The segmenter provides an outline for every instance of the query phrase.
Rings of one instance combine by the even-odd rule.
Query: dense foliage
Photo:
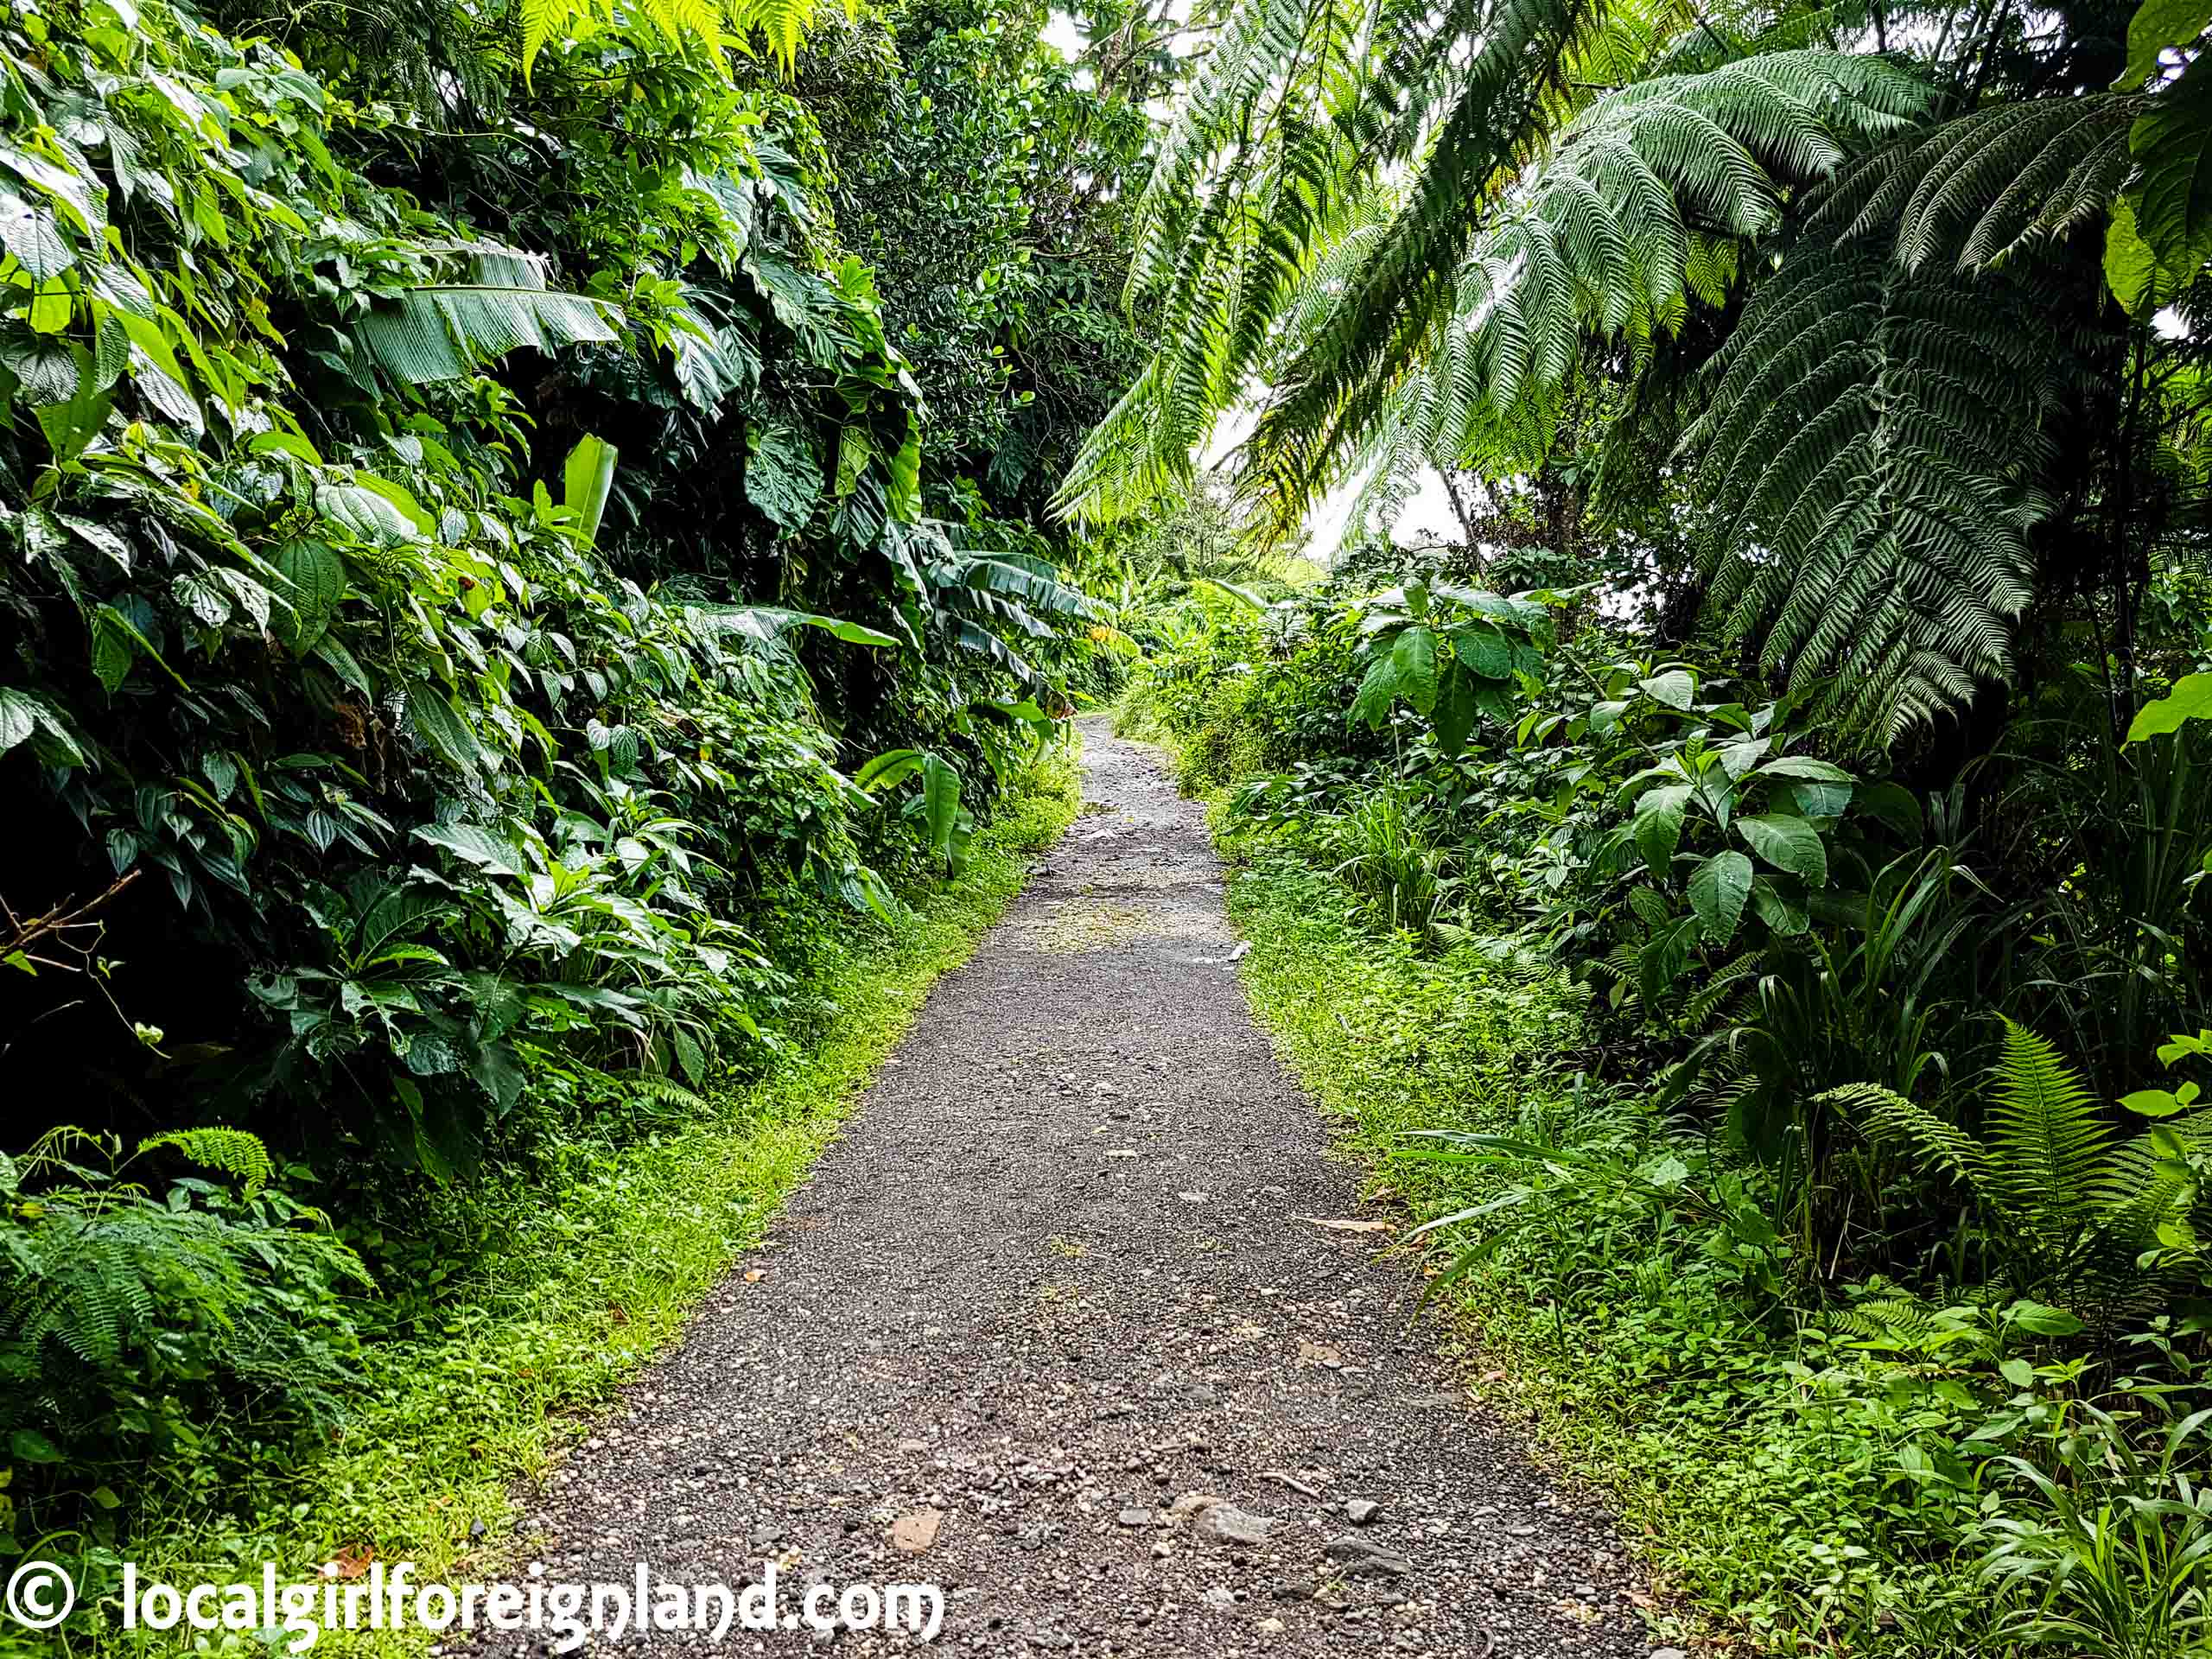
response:
[[[1352,550],[1318,589],[1156,580],[1128,715],[1168,738],[1255,872],[1245,889],[1263,1005],[1333,1102],[1392,1145],[1496,1339],[1548,1382],[1524,1397],[1641,1505],[1694,1596],[1785,1651],[2197,1653],[2212,1606],[2203,1499],[2212,1013],[2212,577],[2205,539],[2205,10],[2187,7],[1647,7],[1525,0],[1438,9],[1244,0],[1177,111],[1140,210],[1131,289],[1166,320],[1160,348],[1074,463],[1061,505],[1098,524],[1185,499],[1217,416],[1259,403],[1231,467],[1256,540],[1287,537],[1326,494],[1354,491]],[[1408,497],[1440,474],[1459,538],[1414,554],[1386,534]]]
[[[760,1072],[804,1024],[792,974],[828,927],[899,923],[899,887],[961,863],[979,822],[1052,732],[1096,607],[1062,573],[1067,538],[1039,521],[1049,469],[1109,404],[1129,354],[1116,181],[1144,159],[1147,82],[1084,86],[1027,18],[922,4],[848,18],[801,6],[403,7],[369,29],[328,10],[61,0],[16,8],[0,33],[0,747],[16,825],[1,936],[15,1159],[0,1158],[0,1533],[97,1543],[129,1522],[147,1473],[325,1429],[351,1409],[359,1343],[406,1328],[468,1256],[470,1185],[558,1164],[567,1144],[708,1109],[703,1096]]]
[[[1430,570],[1379,592],[1357,575],[1271,601],[1219,582],[1162,599],[1124,713],[1174,745],[1186,786],[1217,791],[1224,842],[1253,868],[1232,899],[1261,943],[1255,988],[1325,1097],[1408,1164],[1392,1177],[1446,1237],[1493,1343],[1542,1385],[1530,1402],[1602,1476],[1638,1491],[1687,1589],[1786,1651],[1882,1641],[1910,1654],[1993,1652],[2039,1622],[2082,1616],[2092,1595],[2193,1619],[2207,1595],[2195,1485],[2212,1452],[2202,1438],[2207,1140],[2203,874],[2212,840],[2202,721],[2113,751],[2094,684],[1954,783],[1824,754],[1821,722],[1692,655],[1628,657],[1640,630],[1542,589],[1507,600]],[[2073,1652],[2182,1654],[2102,1624]],[[1764,1518],[1747,1530],[1720,1519],[1748,1503]]]

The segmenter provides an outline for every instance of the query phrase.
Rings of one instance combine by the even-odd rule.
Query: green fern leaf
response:
[[[173,1131],[141,1141],[136,1151],[141,1155],[156,1148],[172,1148],[201,1166],[219,1171],[238,1180],[246,1197],[252,1197],[265,1186],[275,1172],[266,1148],[260,1138],[245,1131],[223,1128],[197,1128]]]

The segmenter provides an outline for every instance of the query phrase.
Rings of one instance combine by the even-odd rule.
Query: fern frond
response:
[[[264,1141],[252,1134],[234,1128],[207,1127],[175,1130],[140,1141],[137,1154],[163,1147],[175,1149],[193,1162],[229,1175],[239,1181],[245,1196],[251,1198],[264,1188],[275,1172]]]
[[[1847,170],[1808,222],[1811,235],[1840,240],[1893,236],[1893,257],[1909,272],[1948,264],[1961,271],[1977,271],[1999,264],[2036,241],[2061,237],[2085,225],[2102,226],[2104,212],[2133,168],[2127,134],[2145,104],[2140,96],[2100,93],[2076,99],[2031,99],[1998,105],[1906,136]]]
[[[2032,292],[1999,276],[1906,275],[1880,255],[1856,244],[1839,251],[1802,245],[1758,291],[1707,374],[1710,400],[1685,437],[1702,489],[1718,509],[1705,556],[1713,607],[1738,637],[1758,641],[1762,663],[1845,721],[1888,740],[1970,699],[1977,684],[2010,676],[2012,626],[2030,597],[2026,531],[2042,508],[2034,490],[2064,366],[2035,325]]]
[[[2020,1211],[2037,1217],[2053,1231],[2072,1230],[2089,1223],[2097,1212],[2097,1183],[2106,1169],[2113,1135],[2097,1102],[2050,1042],[2007,1019],[1995,1071],[1996,1090],[1986,1117],[1993,1179]]]
[[[1832,1111],[1875,1140],[1910,1147],[1924,1165],[1938,1170],[1986,1198],[1993,1190],[1990,1183],[1989,1160],[1982,1147],[1957,1126],[1923,1106],[1882,1085],[1863,1083],[1842,1086],[1815,1096],[1813,1103]]]
[[[1404,184],[1382,182],[1362,149],[1351,174],[1328,129],[1281,118],[1278,164],[1256,166],[1245,152],[1186,213],[1160,218],[1151,234],[1181,238],[1171,268],[1162,243],[1153,279],[1165,296],[1162,346],[1128,396],[1091,436],[1059,493],[1062,512],[1112,518],[1188,476],[1190,457],[1224,409],[1249,398],[1255,378],[1273,387],[1242,459],[1244,491],[1264,501],[1281,534],[1343,477],[1366,478],[1376,515],[1386,516],[1416,455],[1443,467],[1484,459],[1507,471],[1540,462],[1586,339],[1626,340],[1640,361],[1654,335],[1679,326],[1690,296],[1722,302],[1734,277],[1735,241],[1773,232],[1785,193],[1828,175],[1854,147],[1891,130],[1923,108],[1928,89],[1894,67],[1827,50],[1777,53],[1698,74],[1645,78],[1583,104],[1524,88],[1484,47],[1459,110],[1522,122],[1507,143],[1488,126],[1456,138],[1447,119],[1426,169]],[[1585,33],[1562,10],[1521,18],[1520,48],[1579,64],[1591,52],[1651,50],[1642,36]],[[1294,174],[1295,213],[1274,218]]]

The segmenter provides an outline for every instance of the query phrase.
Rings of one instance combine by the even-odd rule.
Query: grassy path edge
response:
[[[512,1488],[539,1475],[588,1427],[591,1411],[676,1342],[697,1306],[764,1230],[827,1146],[944,974],[964,963],[1025,883],[1033,855],[1055,842],[1079,810],[1073,748],[1055,752],[977,836],[967,863],[955,879],[904,895],[912,912],[897,931],[879,929],[822,965],[813,986],[836,1013],[823,1039],[795,1052],[758,1082],[726,1097],[726,1113],[605,1154],[557,1190],[520,1193],[509,1241],[453,1288],[453,1317],[441,1338],[381,1344],[366,1356],[371,1394],[336,1446],[261,1498],[251,1522],[213,1523],[189,1500],[149,1510],[117,1554],[138,1563],[141,1577],[181,1584],[257,1577],[264,1560],[295,1578],[312,1577],[323,1561],[412,1560],[419,1583],[482,1580],[523,1541],[508,1538]],[[319,1652],[419,1651],[427,1633],[326,1636]],[[138,1649],[105,1620],[92,1651]]]

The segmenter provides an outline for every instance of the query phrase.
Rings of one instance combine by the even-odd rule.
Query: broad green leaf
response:
[[[586,434],[567,456],[563,471],[563,505],[575,516],[577,531],[586,545],[595,545],[606,504],[611,490],[618,454],[616,448],[594,435]]]
[[[1195,591],[1219,594],[1255,613],[1264,613],[1268,608],[1268,602],[1250,588],[1209,577],[1201,576],[1194,579],[1192,585]]]
[[[2154,251],[2138,232],[2133,200],[2124,194],[2114,200],[2107,223],[2102,266],[2107,286],[2126,313],[2139,319],[2152,314],[2172,295],[2172,275],[2163,269]]]
[[[1738,817],[1734,827],[1756,854],[1777,868],[1800,876],[1813,888],[1826,885],[1827,854],[1819,834],[1804,818],[1770,814]]]
[[[1456,758],[1465,747],[1479,715],[1468,670],[1462,662],[1447,663],[1440,677],[1433,718],[1433,729],[1440,751],[1446,759]]]
[[[1809,918],[1806,912],[1789,902],[1770,878],[1760,874],[1754,879],[1750,895],[1751,909],[1772,933],[1779,937],[1797,937],[1809,931]]]
[[[807,433],[794,422],[779,419],[751,426],[747,433],[744,487],[747,500],[781,531],[792,533],[804,528],[823,491],[823,477]]]
[[[1739,780],[1757,768],[1758,761],[1770,747],[1770,739],[1753,738],[1723,743],[1717,750],[1722,769],[1731,780]]]
[[[35,406],[66,403],[76,395],[80,382],[80,364],[88,371],[92,361],[82,347],[49,337],[17,334],[0,335],[0,363],[16,376],[22,398]]]
[[[1491,626],[1476,625],[1453,630],[1448,637],[1459,660],[1475,674],[1486,678],[1501,681],[1510,679],[1514,672],[1514,650],[1503,634]]]
[[[1394,642],[1391,653],[1396,690],[1417,712],[1425,715],[1433,713],[1438,694],[1437,641],[1433,631],[1425,626],[1415,625],[1402,630]]]
[[[520,852],[509,842],[481,826],[467,823],[417,827],[413,833],[418,838],[448,850],[474,867],[514,877],[528,875],[531,868]]]
[[[1840,818],[1847,809],[1854,791],[1853,785],[1799,781],[1777,792],[1777,801],[1792,803],[1799,815],[1809,818]]]
[[[29,738],[37,726],[41,700],[29,693],[0,686],[0,754],[3,754]]]
[[[2135,714],[2126,740],[2131,744],[2177,730],[2185,721],[2195,719],[2212,719],[2212,673],[2194,673],[2177,680],[2167,696],[2147,704]]]
[[[15,688],[0,686],[0,754],[3,754],[27,741],[32,741],[34,749],[48,760],[73,766],[84,764],[82,753],[59,711],[44,696]]]
[[[893,518],[909,524],[921,518],[922,505],[919,483],[922,454],[920,422],[910,418],[906,436],[899,449],[893,454],[888,472],[887,503]]]
[[[1656,676],[1637,681],[1637,687],[1654,701],[1679,710],[1687,710],[1692,706],[1695,694],[1695,681],[1687,670],[1674,669]]]
[[[950,859],[961,795],[961,777],[952,766],[934,752],[925,753],[921,760],[924,810],[929,844],[941,857]]]
[[[62,403],[41,405],[35,413],[56,461],[67,466],[76,461],[105,426],[113,404],[110,394],[98,386],[88,355],[75,346],[79,377],[73,395]]]
[[[2137,91],[2161,70],[2161,54],[2166,48],[2194,46],[2212,22],[2212,3],[2206,0],[2143,0],[2131,20],[2127,34],[2128,60],[2121,74],[2113,84],[2113,91]]]
[[[428,681],[417,681],[408,689],[406,702],[408,721],[419,740],[437,756],[456,770],[471,772],[482,766],[486,758],[476,734],[467,721],[455,711],[445,692]]]
[[[21,1428],[12,1431],[10,1440],[10,1451],[13,1460],[28,1464],[52,1464],[62,1462],[65,1455],[60,1447],[41,1431],[31,1428]]]
[[[2142,1116],[2161,1118],[2177,1115],[2195,1108],[2201,1093],[2200,1086],[2193,1082],[2183,1084],[2178,1090],[2151,1090],[2135,1091],[2121,1097],[2120,1104]]]
[[[375,473],[356,470],[353,475],[353,485],[385,502],[410,526],[416,535],[425,539],[435,539],[439,528],[438,520],[406,486]]]
[[[1350,709],[1349,722],[1378,728],[1388,716],[1397,690],[1397,675],[1394,655],[1377,655],[1363,677]]]
[[[132,643],[132,631],[120,624],[120,618],[111,607],[103,605],[94,614],[92,624],[92,661],[94,672],[105,689],[112,694],[126,678],[137,657]]]
[[[912,748],[901,748],[880,753],[863,765],[851,780],[861,789],[873,791],[887,787],[901,780],[920,767],[923,757],[920,751]]]
[[[277,549],[270,561],[276,571],[291,585],[281,595],[289,602],[289,611],[276,613],[276,629],[280,639],[296,654],[304,655],[325,633],[346,592],[346,569],[341,556],[325,542],[311,537],[294,537]]]
[[[1686,784],[1651,789],[1637,798],[1634,832],[1638,849],[1653,874],[1665,876],[1678,842],[1694,787]]]
[[[253,454],[275,452],[283,453],[312,466],[324,465],[323,456],[304,435],[288,431],[276,430],[259,434],[251,440],[247,447]]]
[[[1853,773],[1832,763],[1812,757],[1799,755],[1785,755],[1757,767],[1757,775],[1847,785],[1857,782]]]
[[[68,328],[74,311],[73,296],[67,284],[57,278],[40,283],[24,315],[29,328],[39,334],[58,334]]]
[[[594,297],[521,284],[471,283],[416,286],[363,314],[355,324],[357,337],[379,368],[402,385],[420,385],[467,378],[485,363],[527,346],[550,356],[573,344],[613,341],[620,309]]]
[[[2079,1333],[2084,1327],[2079,1318],[2063,1309],[2024,1300],[2014,1302],[2005,1312],[2005,1317],[2010,1323],[2033,1334],[2049,1336],[2067,1336]]]
[[[2202,56],[2193,60],[2178,81],[2159,92],[2130,131],[2130,149],[2140,173],[2131,191],[2135,229],[2160,266],[2171,272],[2193,272],[2212,251],[2212,60]]]
[[[60,275],[76,262],[52,212],[29,203],[11,191],[0,188],[0,245],[17,260],[30,280],[40,284]]]
[[[397,546],[414,539],[418,531],[416,521],[383,493],[355,482],[318,486],[314,495],[317,511],[325,518],[344,529],[358,540],[382,546]]]
[[[1637,953],[1638,988],[1646,1009],[1655,1009],[1688,966],[1689,942],[1694,931],[1700,925],[1698,918],[1690,915],[1657,931]]]
[[[1692,907],[1704,925],[1704,938],[1710,943],[1725,945],[1734,935],[1754,880],[1753,866],[1746,856],[1732,849],[1717,853],[1694,868],[1688,887]]]
[[[899,642],[893,636],[851,620],[775,607],[700,606],[688,608],[685,613],[715,632],[734,632],[766,642],[779,639],[785,633],[801,626],[820,629],[845,642],[877,648],[896,647]]]

